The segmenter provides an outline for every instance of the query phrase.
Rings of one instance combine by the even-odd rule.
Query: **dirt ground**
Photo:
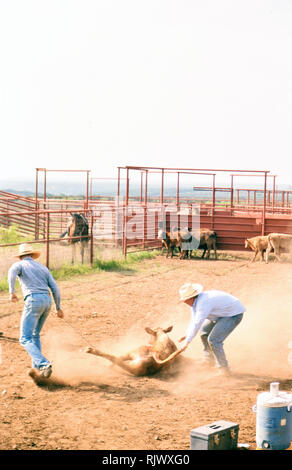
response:
[[[27,374],[30,367],[29,356],[13,338],[18,338],[20,317],[23,303],[13,304],[0,302],[0,330],[6,335],[0,342],[1,349],[0,380],[0,449],[145,450],[190,450],[190,432],[193,428],[219,420],[226,420],[239,424],[239,442],[249,444],[251,449],[256,449],[256,416],[252,409],[260,392],[268,390],[271,381],[280,381],[280,390],[292,390],[292,331],[291,324],[292,296],[292,266],[291,262],[250,263],[243,257],[231,260],[171,260],[161,256],[153,260],[143,261],[136,270],[117,273],[102,273],[58,283],[62,292],[65,321],[56,317],[53,310],[45,325],[42,336],[43,352],[53,363],[52,385],[37,387]],[[189,319],[189,307],[178,303],[178,288],[187,281],[202,283],[205,289],[223,289],[239,297],[247,310],[241,323],[226,340],[225,349],[233,375],[229,380],[216,377],[216,371],[202,370],[202,347],[198,335],[171,370],[152,377],[134,377],[104,359],[83,353],[88,343],[106,352],[121,354],[139,345],[147,344],[148,336],[143,328],[174,325],[170,335],[174,342],[184,335]]]

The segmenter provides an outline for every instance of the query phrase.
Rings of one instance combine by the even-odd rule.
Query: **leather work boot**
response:
[[[228,378],[232,375],[229,368],[227,367],[220,367],[217,372],[216,376]]]
[[[43,366],[45,367],[40,368],[39,373],[40,371],[40,376],[44,378],[49,378],[51,376],[52,372],[52,367],[50,363],[48,366]]]

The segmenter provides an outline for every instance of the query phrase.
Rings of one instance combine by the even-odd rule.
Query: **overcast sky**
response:
[[[35,166],[51,169],[90,169],[92,177],[117,177],[117,166],[131,165],[259,170],[268,170],[278,175],[278,182],[291,183],[292,163],[292,2],[287,0],[0,0],[0,131],[1,179],[35,177]]]

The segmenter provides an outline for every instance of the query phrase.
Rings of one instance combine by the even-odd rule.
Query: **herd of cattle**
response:
[[[210,251],[213,250],[215,259],[217,259],[217,234],[212,230],[205,228],[200,229],[200,238],[195,238],[190,228],[186,227],[181,230],[175,226],[171,231],[167,231],[160,229],[158,233],[158,237],[162,243],[162,249],[166,248],[166,258],[170,255],[173,257],[175,249],[178,249],[180,259],[191,258],[191,256],[193,249],[203,249],[202,257],[203,259],[207,250],[207,258],[210,258]],[[251,262],[255,261],[257,254],[260,253],[262,261],[264,261],[264,252],[265,254],[265,262],[268,263],[269,255],[273,250],[275,256],[278,261],[282,261],[280,257],[281,253],[292,253],[292,235],[277,233],[271,233],[264,236],[257,236],[245,239],[245,248],[250,249],[255,252]]]
[[[202,258],[204,258],[207,251],[207,258],[210,258],[210,253],[213,249],[215,259],[217,259],[217,235],[215,231],[207,228],[200,228],[200,234],[194,234],[188,226],[182,229],[174,226],[171,231],[167,231],[162,228],[158,231],[158,238],[162,243],[162,248],[166,248],[166,257],[170,256],[173,257],[175,250],[178,249],[180,259],[191,258],[193,250],[199,249],[203,249]],[[251,261],[255,261],[257,254],[260,253],[263,262],[265,252],[265,262],[268,263],[270,251],[273,251],[276,258],[279,262],[281,253],[292,253],[292,235],[277,233],[271,233],[264,236],[257,236],[245,239],[245,248],[254,251],[254,255]],[[84,248],[87,246],[89,238],[89,225],[87,220],[83,214],[71,213],[66,231],[59,236],[65,239],[73,246],[72,257],[72,263],[74,262],[75,254],[75,244],[81,241],[81,255],[83,264],[84,252]]]
[[[167,231],[160,229],[158,233],[158,237],[162,243],[162,248],[165,248],[167,253],[166,256],[167,258],[170,254],[172,258],[176,247],[180,253],[180,259],[190,258],[192,253],[193,249],[199,248],[203,249],[202,259],[204,257],[207,250],[207,258],[209,258],[211,249],[214,249],[214,255],[217,260],[217,236],[215,232],[211,230],[207,229],[200,229],[200,240],[197,240],[192,233],[190,228],[186,227],[181,230],[175,226],[171,231]]]

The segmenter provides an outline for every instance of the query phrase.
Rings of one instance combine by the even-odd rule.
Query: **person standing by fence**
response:
[[[32,367],[38,370],[41,376],[48,379],[52,373],[52,365],[50,361],[44,357],[41,351],[40,333],[49,314],[52,303],[50,292],[51,291],[55,302],[57,317],[63,318],[64,314],[60,306],[61,301],[60,290],[48,268],[35,260],[40,256],[40,252],[32,249],[31,245],[24,243],[19,246],[19,252],[16,256],[20,261],[14,263],[10,268],[8,272],[9,293],[11,302],[17,302],[18,298],[15,292],[15,286],[16,278],[18,278],[23,294],[25,303],[21,319],[20,330],[20,343],[25,349],[30,356],[32,361]]]

